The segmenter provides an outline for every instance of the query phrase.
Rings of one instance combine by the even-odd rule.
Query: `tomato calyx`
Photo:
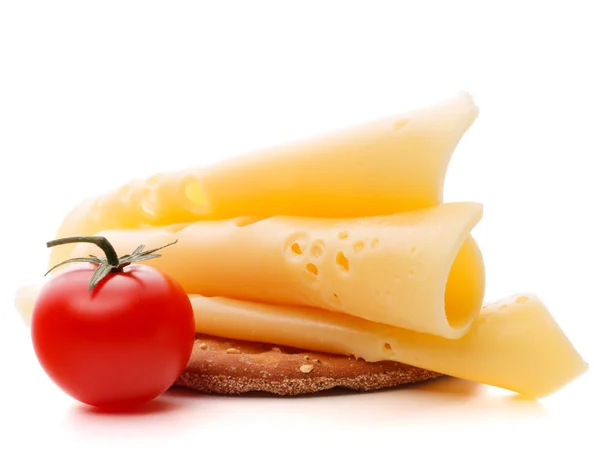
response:
[[[156,252],[162,249],[177,243],[177,240],[161,247],[144,251],[145,245],[138,246],[131,254],[127,254],[119,257],[116,251],[107,238],[100,236],[76,236],[62,238],[50,241],[46,243],[48,248],[65,244],[86,242],[94,244],[104,251],[105,257],[99,257],[91,254],[87,257],[78,257],[69,259],[59,263],[46,272],[45,275],[49,274],[53,270],[63,265],[70,263],[83,262],[95,264],[97,267],[91,278],[88,291],[90,291],[107,275],[112,272],[122,272],[123,268],[135,262],[139,262],[155,258],[160,257]]]

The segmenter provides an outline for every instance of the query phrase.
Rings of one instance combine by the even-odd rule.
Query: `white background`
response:
[[[0,180],[2,257],[0,268],[0,456],[34,452],[52,455],[132,455],[132,451],[160,455],[309,455],[387,452],[396,455],[525,455],[523,450],[599,455],[596,374],[600,269],[598,157],[600,153],[599,27],[593,1],[413,2],[231,2],[21,1],[0,2]],[[520,292],[537,292],[591,366],[589,373],[558,393],[537,403],[516,399],[509,393],[455,380],[376,394],[301,399],[221,398],[171,393],[136,415],[102,416],[78,405],[53,386],[37,365],[27,332],[12,305],[14,292],[21,283],[42,278],[47,258],[44,242],[52,238],[64,214],[83,197],[155,172],[202,164],[235,154],[435,102],[460,90],[471,91],[482,113],[457,148],[448,172],[445,200],[475,200],[485,203],[485,217],[474,233],[484,253],[488,275],[488,299]]]

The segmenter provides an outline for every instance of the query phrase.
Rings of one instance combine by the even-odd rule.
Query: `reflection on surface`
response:
[[[449,395],[468,396],[482,395],[485,388],[482,384],[455,378],[445,376],[440,378],[412,386],[411,389],[417,391],[430,392]]]
[[[449,407],[458,415],[471,415],[475,411],[485,411],[490,414],[497,413],[507,413],[531,416],[543,415],[545,411],[543,405],[534,399],[530,399],[515,393],[469,381],[448,377],[443,377],[428,382],[413,386],[411,392],[416,393],[422,407],[428,407],[433,410],[442,410]],[[407,397],[405,393],[404,397],[405,401]]]
[[[289,425],[306,420],[343,424],[349,426],[366,424],[376,426],[405,426],[441,423],[445,426],[465,421],[476,423],[510,419],[526,420],[545,415],[544,407],[537,401],[527,399],[503,390],[449,377],[444,377],[418,384],[368,393],[356,393],[340,390],[298,397],[282,397],[258,394],[251,394],[237,397],[204,395],[181,388],[173,388],[156,400],[134,411],[113,413],[100,411],[75,403],[68,417],[68,424],[79,431],[93,433],[101,425],[119,434],[144,433],[173,434],[190,428],[200,430],[204,427],[225,426],[242,422],[248,427],[261,427],[278,419]]]

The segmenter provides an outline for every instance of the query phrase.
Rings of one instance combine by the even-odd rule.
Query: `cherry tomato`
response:
[[[189,361],[195,336],[194,318],[190,300],[183,288],[173,279],[152,267],[140,264],[128,264],[119,270],[110,272],[89,291],[92,276],[98,265],[84,263],[63,270],[51,278],[41,290],[32,313],[31,332],[34,349],[41,365],[50,378],[67,394],[88,405],[106,408],[126,408],[152,400],[172,386]]]

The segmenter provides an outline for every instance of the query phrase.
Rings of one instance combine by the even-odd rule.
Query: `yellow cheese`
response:
[[[91,235],[105,229],[132,228],[150,225],[164,225],[199,220],[232,218],[249,214],[263,217],[278,215],[334,217],[354,217],[389,214],[438,205],[442,201],[444,180],[448,164],[456,145],[479,113],[469,94],[461,94],[436,105],[299,142],[238,157],[203,168],[159,174],[148,179],[131,182],[105,195],[89,198],[71,211],[60,227],[57,237]],[[70,256],[73,247],[66,245],[53,248],[51,263],[55,264]]]
[[[587,366],[540,300],[535,295],[516,295],[486,305],[470,331],[461,339],[453,340],[417,333],[367,321],[354,317],[313,308],[281,306],[216,297],[210,298],[192,294],[191,299],[194,311],[197,332],[230,338],[276,344],[323,352],[351,355],[370,361],[393,360],[460,378],[508,389],[530,397],[539,398],[549,395],[586,371]],[[16,304],[25,321],[29,323],[34,298],[40,288],[30,286],[20,289],[17,295]]]
[[[515,295],[486,305],[470,331],[460,339],[452,340],[396,328],[337,313],[303,307],[279,307],[271,305],[223,298],[192,297],[197,332],[230,338],[271,343],[330,353],[353,355],[369,361],[393,360],[460,378],[508,389],[530,397],[539,398],[549,395],[587,370],[587,366],[541,301],[535,295]]]
[[[30,325],[31,317],[36,299],[42,286],[38,284],[29,284],[20,287],[17,291],[15,302],[16,307],[21,317],[28,327]]]
[[[158,247],[178,239],[178,243],[165,251],[163,256],[148,262],[176,279],[188,293],[196,293],[208,296],[221,296],[286,305],[301,305],[322,308],[416,331],[434,334],[449,338],[458,338],[466,332],[478,314],[483,301],[485,278],[483,261],[478,246],[469,234],[482,215],[482,206],[477,203],[447,203],[436,207],[391,215],[350,219],[332,219],[277,216],[261,220],[241,218],[218,221],[206,221],[172,226],[99,232],[110,241],[120,255],[131,253],[140,243],[150,247]],[[91,253],[102,255],[98,248],[89,244],[78,244],[73,253],[75,257],[84,257]]]

